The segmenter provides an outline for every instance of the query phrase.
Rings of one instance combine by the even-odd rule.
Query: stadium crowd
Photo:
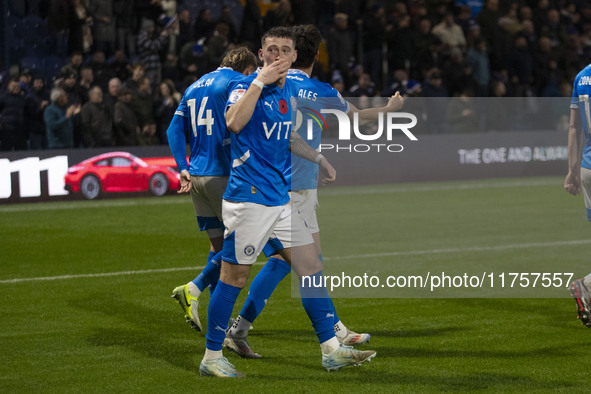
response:
[[[312,76],[332,85],[346,97],[387,97],[398,91],[408,97],[457,97],[454,111],[470,106],[470,97],[569,97],[575,75],[591,59],[591,4],[584,0],[406,0],[383,2],[367,0],[282,0],[270,2],[251,0],[230,0],[219,2],[203,0],[30,0],[8,2],[8,16],[3,16],[10,32],[6,38],[9,64],[0,63],[0,149],[9,150],[166,144],[166,129],[185,89],[202,75],[215,69],[228,49],[245,45],[254,51],[258,49],[262,32],[274,26],[315,24],[326,38]],[[482,125],[472,114],[461,121],[467,131],[476,130]],[[462,131],[458,128],[442,127],[430,132]],[[443,115],[448,123],[453,121],[449,110]]]

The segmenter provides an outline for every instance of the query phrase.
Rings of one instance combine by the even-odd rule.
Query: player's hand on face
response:
[[[391,96],[388,102],[387,106],[389,111],[396,111],[403,107],[404,102],[404,98],[399,94],[401,93],[397,91],[393,96]]]
[[[333,166],[329,163],[327,159],[323,157],[319,163],[319,167],[321,178],[321,184],[324,186],[333,182],[336,180],[336,171]]]
[[[286,76],[290,66],[290,64],[286,59],[280,59],[275,61],[269,65],[264,66],[260,71],[256,79],[260,80],[262,82],[266,85],[269,85]]]
[[[581,189],[581,180],[579,175],[576,175],[569,172],[565,179],[564,188],[567,192],[573,195],[576,195],[580,193]]]
[[[177,193],[180,194],[189,192],[191,188],[191,176],[187,170],[182,170],[180,176],[180,187]]]

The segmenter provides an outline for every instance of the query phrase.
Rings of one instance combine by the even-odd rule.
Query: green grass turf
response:
[[[169,297],[174,286],[192,279],[197,272],[189,267],[202,266],[207,253],[206,236],[198,232],[188,196],[159,198],[0,206],[1,239],[0,292],[2,309],[0,329],[0,392],[250,392],[477,391],[586,391],[591,332],[577,322],[574,303],[565,287],[560,298],[346,298],[334,300],[340,317],[350,328],[372,333],[372,342],[361,348],[377,350],[378,355],[371,363],[330,374],[321,369],[319,345],[299,300],[291,297],[289,281],[282,282],[249,336],[252,347],[266,358],[259,360],[243,360],[230,353],[227,358],[248,375],[246,379],[231,381],[198,377],[198,363],[204,351],[205,338],[184,324],[180,308]],[[391,266],[465,269],[470,266],[483,270],[529,267],[556,271],[574,270],[578,278],[588,271],[588,244],[529,247],[523,245],[588,239],[582,197],[574,198],[562,191],[560,178],[523,179],[393,185],[358,188],[330,188],[321,193],[320,219],[324,252],[329,270],[389,272]],[[95,274],[140,270],[162,270],[149,273],[5,282],[14,279]],[[521,244],[517,249],[466,251],[470,247],[494,247]],[[438,249],[459,249],[440,253],[411,254]],[[245,290],[238,299],[236,314],[246,295]],[[208,296],[204,295],[201,309],[205,315]],[[349,291],[345,296],[360,297],[359,293]],[[338,259],[350,255],[362,256],[354,259]],[[387,253],[380,258],[366,254]]]

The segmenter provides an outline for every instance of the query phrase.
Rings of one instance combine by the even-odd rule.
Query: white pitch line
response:
[[[423,185],[383,187],[367,186],[359,186],[358,189],[352,190],[348,187],[320,190],[321,195],[328,196],[362,195],[395,193],[418,192],[441,191],[464,190],[510,187],[553,186],[561,187],[560,181],[544,180],[532,180],[530,181],[505,181],[486,183],[469,183],[449,185],[444,184],[427,186]],[[141,201],[135,200],[127,201],[123,200],[111,201],[107,200],[95,201],[76,201],[20,204],[17,206],[4,206],[0,207],[0,213],[26,212],[59,210],[82,209],[113,207],[125,207],[159,205],[185,204],[190,205],[190,199],[172,197],[163,199],[157,198],[146,198]]]
[[[461,248],[438,249],[398,252],[392,252],[344,256],[336,257],[325,257],[324,260],[344,260],[369,258],[402,256],[409,255],[421,255],[447,253],[480,252],[532,248],[583,245],[591,244],[591,240],[573,240],[571,241],[563,241],[532,243],[515,244],[511,245],[488,246]],[[17,278],[12,279],[0,280],[0,284],[20,283],[24,282],[45,281],[49,281],[86,278],[107,277],[142,274],[163,273],[181,271],[197,271],[205,267],[175,267],[169,268],[141,270],[88,274],[68,275],[45,277]],[[259,262],[254,265],[262,265],[266,262]]]
[[[145,201],[131,200],[123,200],[111,201],[107,200],[95,201],[69,201],[61,203],[54,202],[40,203],[20,204],[17,206],[8,206],[0,207],[0,213],[18,212],[62,210],[79,209],[90,209],[97,208],[120,207],[144,206],[159,205],[184,204],[190,205],[192,200],[181,198],[167,198],[163,199],[155,198],[146,198]]]
[[[514,182],[508,181],[489,183],[472,183],[449,185],[441,185],[425,186],[421,185],[407,186],[400,186],[377,188],[374,186],[369,186],[365,187],[361,186],[356,190],[321,189],[320,194],[328,196],[351,195],[382,194],[393,193],[418,192],[441,191],[464,190],[511,187],[551,186],[560,186],[560,182],[548,180],[537,180],[533,181],[520,181]]]
[[[421,255],[436,254],[451,253],[480,252],[506,250],[515,249],[560,246],[567,246],[591,244],[591,240],[574,240],[570,241],[560,241],[540,243],[530,243],[507,245],[489,246],[458,248],[438,249],[413,251],[399,252],[390,252],[371,254],[355,255],[336,257],[324,257],[323,260],[345,260],[366,258],[387,257],[414,255]]]

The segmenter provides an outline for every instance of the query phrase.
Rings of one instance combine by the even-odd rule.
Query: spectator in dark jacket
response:
[[[130,104],[132,96],[131,90],[127,88],[120,88],[118,96],[118,101],[115,106],[115,111],[113,120],[116,137],[116,144],[119,146],[133,146],[137,144],[137,137],[140,131],[136,116]]]
[[[106,147],[113,146],[115,143],[113,136],[113,123],[111,115],[108,108],[103,103],[103,94],[100,87],[96,86],[90,89],[89,94],[89,101],[82,108],[80,113],[82,128],[83,141],[85,146],[89,148],[98,147]]]
[[[83,56],[81,52],[76,52],[71,55],[71,59],[69,64],[64,65],[61,69],[61,73],[64,75],[74,74],[78,80],[80,76],[83,60]]]
[[[43,78],[36,76],[33,80],[33,84],[31,92],[25,97],[25,111],[26,127],[29,135],[30,145],[30,149],[35,150],[47,149],[46,127],[43,116],[44,110],[49,104],[49,96],[45,88]]]
[[[154,111],[157,123],[157,134],[161,144],[167,143],[167,137],[166,132],[171,121],[180,102],[181,98],[180,93],[176,91],[173,81],[169,80],[163,80],[159,87],[159,91],[154,102]]]
[[[74,147],[74,125],[75,117],[80,113],[80,104],[76,104],[70,105],[66,108],[68,104],[68,99],[65,91],[60,88],[54,88],[51,93],[50,97],[52,104],[45,109],[44,118],[46,125],[48,145],[48,149],[65,149]]]
[[[0,149],[4,151],[7,150],[27,150],[27,137],[24,125],[24,117],[25,97],[22,93],[19,81],[16,77],[10,80],[6,92],[0,96]]]
[[[154,21],[146,19],[142,23],[142,27],[137,38],[137,51],[141,61],[144,65],[145,69],[145,75],[152,81],[152,87],[157,86],[161,80],[161,68],[160,51],[165,47],[168,40],[168,30],[164,29],[160,34],[156,31]]]
[[[206,8],[200,10],[197,18],[194,25],[194,38],[198,40],[201,38],[205,38],[206,39],[212,36],[215,25],[212,18],[210,9]]]
[[[354,40],[353,35],[348,26],[348,15],[343,13],[337,13],[334,17],[334,27],[329,30],[328,37],[328,46],[327,44],[330,65],[333,70],[338,69],[343,77],[347,85],[351,84],[353,76],[352,75],[351,66],[354,60]]]
[[[135,113],[141,132],[138,136],[137,141],[139,145],[153,145],[159,143],[158,138],[156,135],[156,125],[153,114],[153,96],[149,78],[145,77],[140,82],[137,93],[132,96],[131,105]]]
[[[123,50],[127,49],[127,53],[130,57],[136,55],[135,36],[135,32],[137,28],[136,0],[114,0],[114,9],[116,17],[116,23],[117,45],[118,48]]]
[[[107,92],[103,96],[103,102],[109,111],[111,118],[113,118],[114,114],[115,105],[118,100],[118,94],[121,87],[121,80],[118,78],[112,78],[109,82]]]
[[[115,46],[116,36],[116,25],[114,4],[113,0],[91,0],[90,12],[94,20],[93,29],[93,33],[95,48],[101,51],[105,52],[106,56],[110,56]]]
[[[109,65],[110,71],[110,75],[114,75],[111,77],[116,77],[123,81],[127,79],[130,76],[131,72],[130,73],[131,68],[123,50],[116,50],[112,61]]]

